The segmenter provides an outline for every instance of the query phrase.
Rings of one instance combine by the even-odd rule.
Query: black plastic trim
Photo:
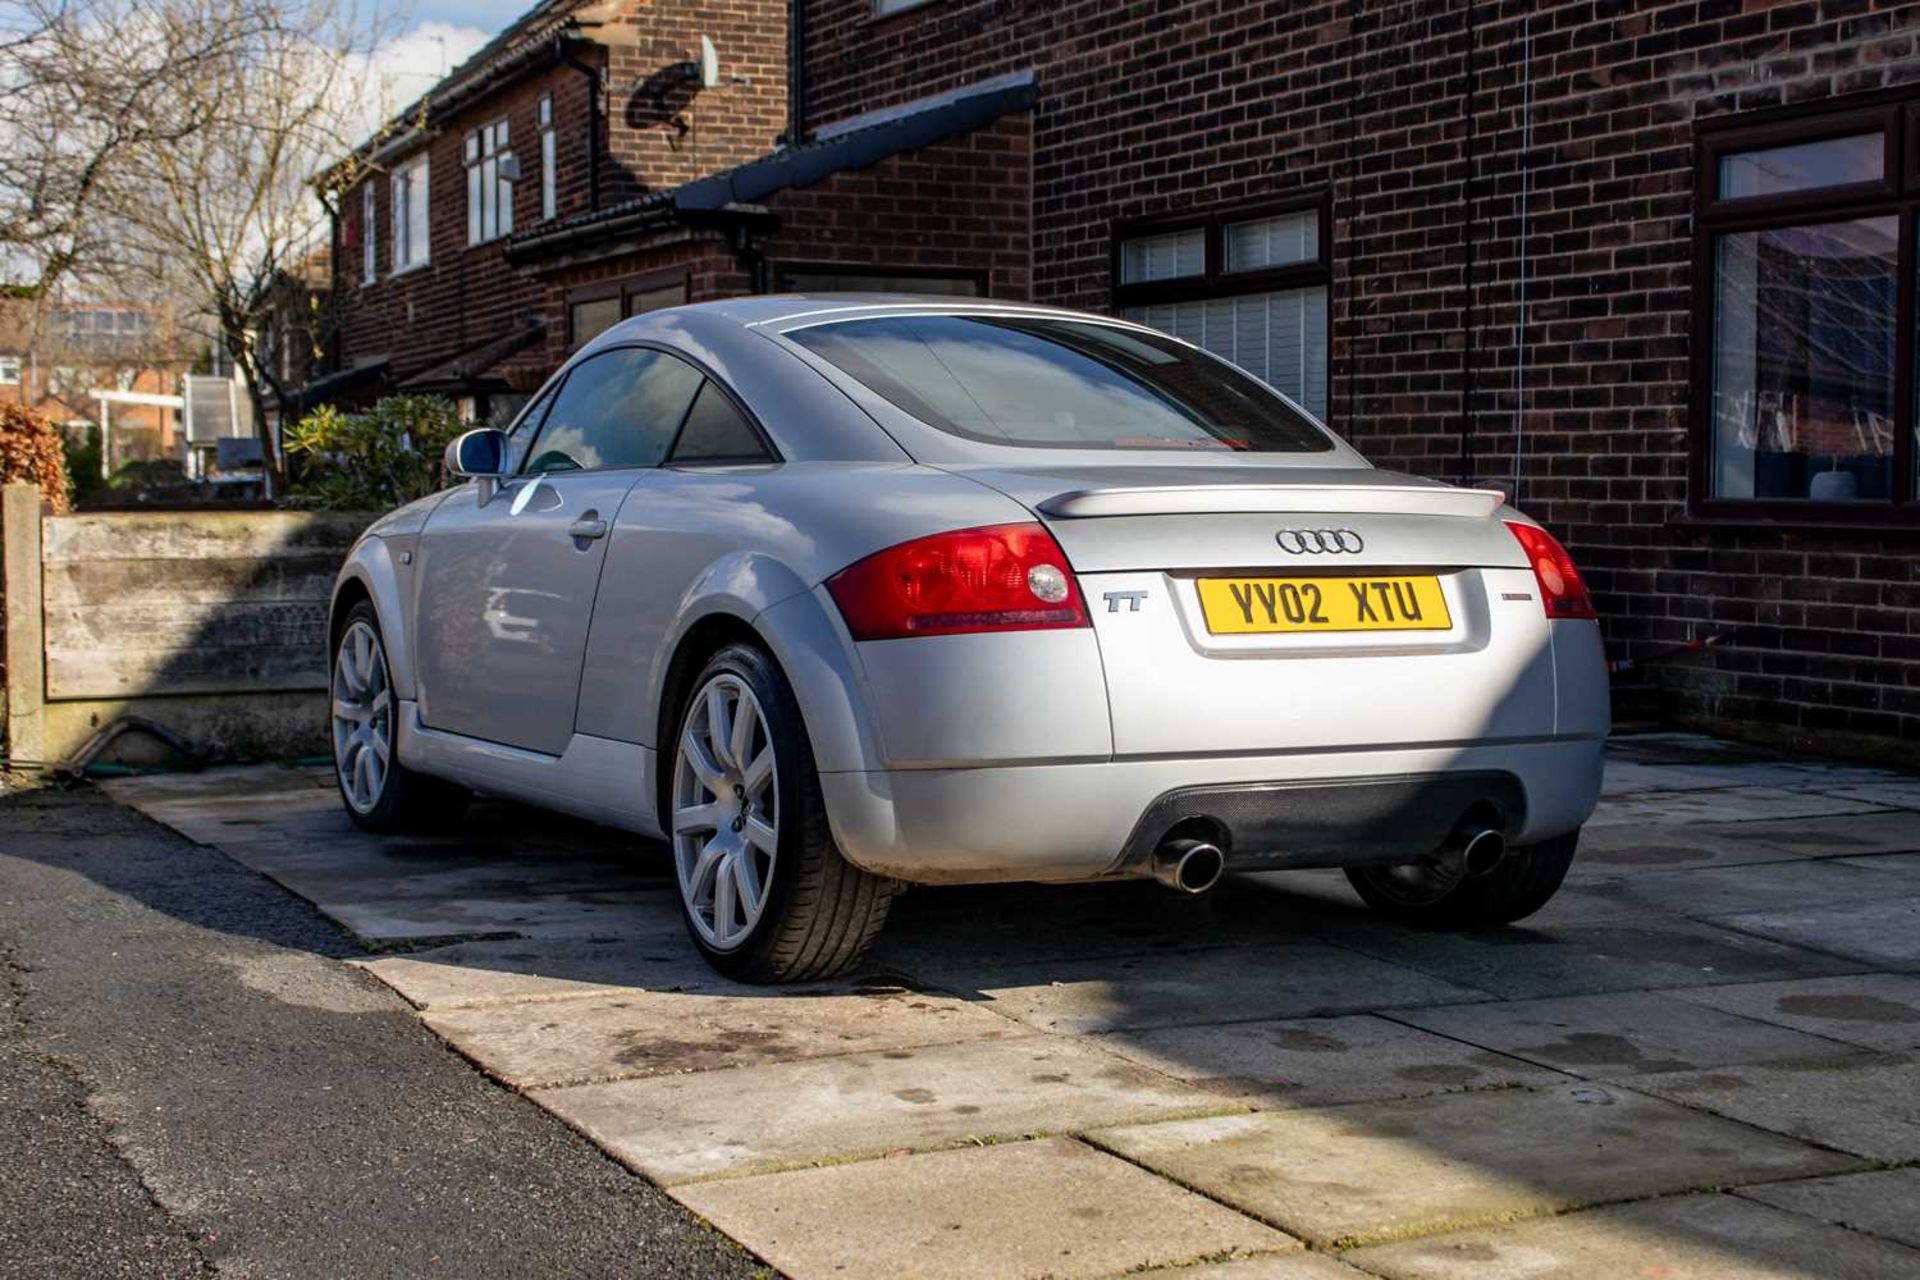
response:
[[[1165,835],[1178,824],[1216,824],[1229,871],[1374,865],[1408,861],[1436,852],[1471,808],[1490,805],[1492,825],[1511,835],[1525,825],[1526,792],[1517,775],[1504,771],[1485,770],[1296,782],[1274,782],[1180,788],[1157,797],[1144,811],[1125,847],[1119,866],[1124,871],[1144,865]]]

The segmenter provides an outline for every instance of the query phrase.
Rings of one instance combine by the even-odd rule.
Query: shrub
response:
[[[380,400],[368,411],[348,414],[330,405],[319,407],[294,424],[286,433],[286,451],[301,462],[287,494],[289,505],[335,510],[388,510],[433,492],[446,483],[441,464],[446,445],[466,428],[451,401],[435,396],[394,396]]]
[[[56,515],[70,510],[70,496],[63,441],[58,431],[45,416],[26,406],[15,403],[0,404],[0,483],[29,482],[38,486],[46,509]]]

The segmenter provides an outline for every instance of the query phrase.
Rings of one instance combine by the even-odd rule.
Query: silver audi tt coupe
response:
[[[341,570],[332,612],[332,737],[342,796],[355,822],[377,830],[454,811],[470,792],[513,797],[668,841],[692,941],[720,971],[756,982],[822,977],[856,962],[903,885],[1153,877],[1183,892],[1207,891],[1224,871],[1340,866],[1377,911],[1435,928],[1495,926],[1537,910],[1559,886],[1598,792],[1608,711],[1600,637],[1588,591],[1561,545],[1494,493],[1378,471],[1286,397],[1194,345],[1107,317],[984,301],[847,295],[747,298],[662,311],[619,323],[572,358],[505,431],[475,429],[448,448],[449,469],[470,482],[397,510],[368,529]]]

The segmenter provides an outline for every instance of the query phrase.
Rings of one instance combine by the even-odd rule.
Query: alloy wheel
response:
[[[778,850],[779,826],[777,761],[763,710],[753,691],[737,675],[717,674],[698,691],[676,747],[670,832],[680,890],[695,928],[708,945],[722,952],[736,948],[750,935],[766,908]]]
[[[332,686],[332,735],[336,767],[343,795],[356,812],[367,815],[380,801],[391,769],[393,729],[391,688],[384,648],[376,630],[364,620],[355,620],[343,633],[336,656]]]

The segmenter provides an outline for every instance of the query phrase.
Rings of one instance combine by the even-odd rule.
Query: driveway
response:
[[[348,826],[324,771],[261,767],[114,782],[114,798],[276,880],[366,942],[351,961],[401,994],[437,1036],[781,1271],[795,1277],[1106,1276],[1176,1267],[1180,1277],[1914,1276],[1920,1269],[1920,883],[1920,778],[1779,756],[1671,733],[1620,739],[1611,753],[1607,792],[1565,890],[1523,926],[1470,936],[1415,933],[1367,916],[1336,872],[1246,876],[1195,902],[1149,886],[916,890],[901,900],[866,973],[847,981],[769,992],[719,981],[684,941],[664,851],[521,808],[486,804],[446,835],[376,839]]]

